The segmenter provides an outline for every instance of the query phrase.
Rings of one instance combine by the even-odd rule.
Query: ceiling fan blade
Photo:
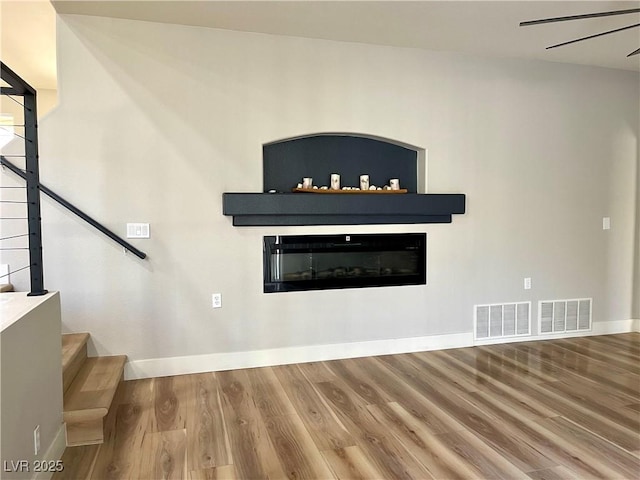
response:
[[[596,34],[584,37],[561,43],[546,47],[546,49],[550,49],[571,44],[582,41],[614,33],[633,28],[639,27],[640,23],[638,24],[631,25],[624,27],[620,28],[603,32]]]
[[[639,48],[627,55],[627,57],[629,57],[640,54],[640,48]]]
[[[577,15],[542,19],[522,22],[518,25],[523,26],[527,26],[548,23],[558,22],[574,20],[601,17],[635,13],[640,12],[640,8],[632,9],[612,11]]]

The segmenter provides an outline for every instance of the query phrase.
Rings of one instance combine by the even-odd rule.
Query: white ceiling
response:
[[[92,15],[236,30],[445,51],[451,51],[490,56],[524,58],[640,71],[640,55],[627,58],[628,54],[640,47],[640,27],[546,51],[545,46],[634,24],[640,23],[640,13],[524,27],[518,25],[521,21],[596,12],[640,8],[640,1],[355,1],[176,1],[56,1],[52,2],[58,13]],[[1,0],[2,10],[17,18],[17,11],[29,4],[42,4],[47,2],[13,2]],[[3,17],[3,42],[5,42],[5,21]],[[18,4],[9,9],[5,8],[5,4]],[[49,56],[48,49],[41,50]]]

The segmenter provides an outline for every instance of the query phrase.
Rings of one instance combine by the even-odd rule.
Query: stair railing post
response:
[[[41,220],[39,181],[39,165],[37,119],[36,93],[26,92],[23,97],[24,105],[26,176],[27,215],[28,219],[29,239],[30,275],[31,290],[29,296],[45,295],[48,291],[44,289]]]

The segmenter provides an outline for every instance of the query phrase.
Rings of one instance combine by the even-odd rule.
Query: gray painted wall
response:
[[[150,258],[142,262],[46,200],[44,205],[45,273],[48,288],[62,290],[64,329],[91,332],[98,353],[126,353],[131,360],[472,332],[474,304],[532,300],[536,317],[539,299],[593,297],[595,323],[631,319],[634,252],[635,171],[638,154],[638,73],[543,62],[485,58],[436,52],[80,16],[62,16],[58,22],[59,106],[41,124],[42,181],[118,232],[124,233],[126,222],[150,222],[152,239],[134,241]],[[428,192],[467,193],[468,212],[449,225],[257,228],[234,228],[220,210],[223,191],[261,191],[262,143],[298,135],[335,131],[381,136],[427,149]],[[394,231],[428,233],[428,286],[272,294],[262,294],[262,235]],[[212,292],[222,292],[223,309],[210,309]],[[602,231],[602,216],[611,216],[613,229]],[[523,291],[524,276],[533,278],[533,289]]]

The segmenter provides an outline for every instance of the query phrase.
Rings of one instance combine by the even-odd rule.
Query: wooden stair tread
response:
[[[82,349],[86,344],[90,335],[87,333],[75,333],[71,334],[66,334],[62,335],[62,366],[64,371],[80,353]]]
[[[118,386],[123,376],[124,367],[127,357],[121,354],[120,356],[88,357],[64,396],[64,422],[85,421],[104,417],[107,413]]]

